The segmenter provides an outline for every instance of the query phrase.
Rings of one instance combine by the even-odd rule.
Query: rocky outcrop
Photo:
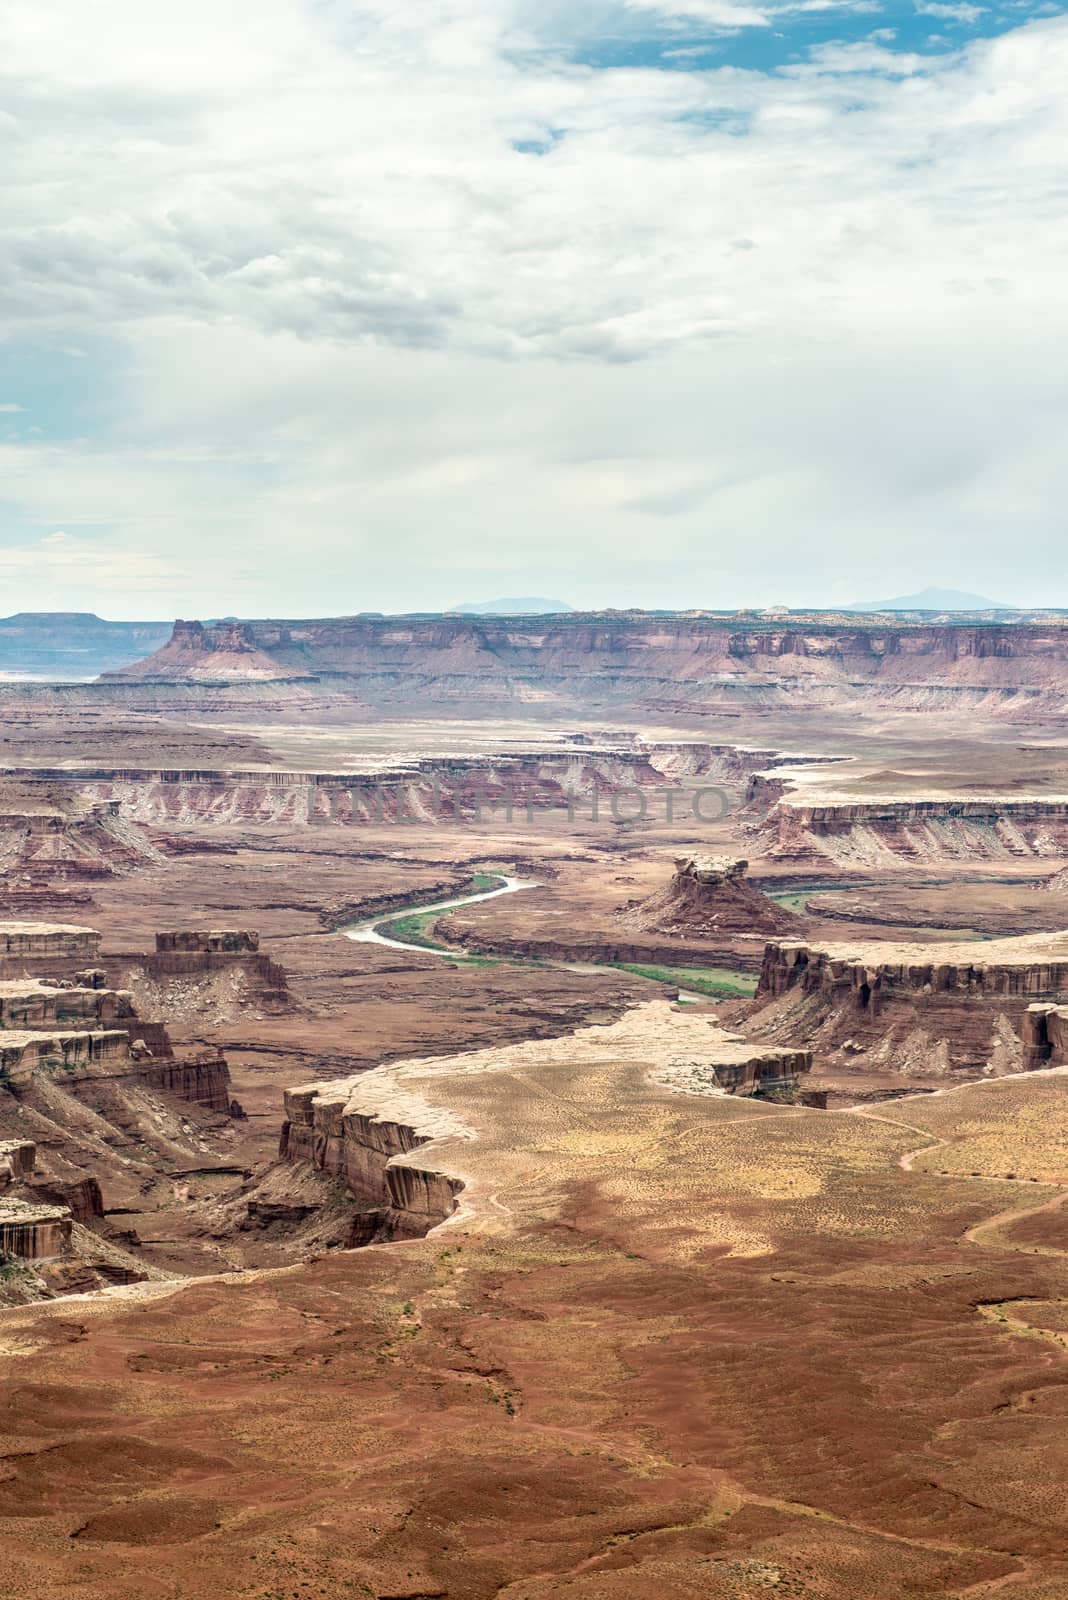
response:
[[[954,1072],[974,1075],[1023,1070],[1045,1059],[1044,1016],[1056,1016],[1059,999],[1068,993],[1068,934],[953,945],[839,945],[820,948],[795,940],[768,943],[747,1034],[773,1038],[781,1027],[818,1052],[818,1066],[848,1064],[851,1073],[877,1071],[935,1078]]]
[[[375,707],[514,704],[556,709],[699,706],[716,709],[786,705],[815,707],[875,700],[901,709],[996,709],[1026,715],[1058,708],[1068,687],[1068,630],[1057,623],[981,623],[962,625],[800,615],[785,621],[735,613],[661,615],[603,613],[547,618],[352,617],[306,621],[178,622],[168,643],[148,659],[107,677],[107,684],[289,685],[291,694],[305,699],[324,689]]]
[[[1036,1003],[1029,1006],[1023,1017],[1022,1036],[1025,1054],[1024,1065],[1029,1069],[1068,1065],[1068,1006],[1045,1003]]]
[[[0,1198],[0,1257],[10,1257],[32,1262],[49,1260],[64,1254],[69,1246],[73,1219],[67,1208],[33,1204],[19,1200]]]
[[[228,930],[196,931],[184,930],[172,932],[157,933],[155,940],[156,952],[161,953],[173,953],[246,954],[259,952],[259,936],[257,932],[245,930]]]
[[[96,1032],[78,1031],[37,1033],[9,1030],[0,1033],[0,1088],[17,1092],[27,1087],[38,1073],[61,1077],[67,1084],[78,1080],[125,1076],[130,1070],[130,1041],[128,1032],[117,1030]]]
[[[101,935],[90,928],[68,925],[31,922],[0,922],[0,960],[20,958],[29,958],[37,960],[65,959],[97,961]]]
[[[155,1091],[166,1093],[224,1116],[240,1114],[240,1108],[231,1099],[231,1078],[225,1058],[217,1052],[206,1051],[193,1056],[135,1063],[132,1073],[140,1083]]]
[[[755,776],[748,785],[748,804],[758,812],[768,811],[759,835],[769,856],[785,860],[832,861],[852,866],[894,866],[902,862],[995,861],[1068,854],[1068,796],[922,797],[857,798],[846,796],[809,797],[786,789],[780,777]]]
[[[795,1097],[804,1078],[811,1072],[813,1059],[811,1051],[789,1047],[761,1047],[736,1035],[722,1034],[710,1042],[699,1058],[689,1060],[673,1059],[667,1066],[654,1070],[653,1077],[673,1088],[694,1093],[720,1092],[735,1096],[791,1099]]]
[[[18,1094],[26,1090],[37,1075],[45,1074],[72,1090],[81,1083],[125,1078],[155,1091],[166,1093],[226,1116],[231,1115],[230,1076],[226,1061],[218,1052],[207,1051],[179,1059],[171,1055],[156,1059],[124,1030],[82,1031],[0,1031],[0,1088]]]
[[[164,1024],[139,1017],[131,992],[106,987],[106,969],[93,967],[77,974],[84,982],[27,978],[0,980],[0,1088],[21,1096],[39,1074],[47,1076],[76,1091],[79,1084],[107,1079],[125,1080],[152,1091],[168,1094],[226,1117],[241,1109],[231,1099],[229,1069],[218,1051],[202,1051],[176,1057]],[[199,966],[237,961],[265,967],[273,983],[279,970],[258,953],[258,934],[244,931],[162,935],[164,955],[145,959]],[[21,925],[16,935],[8,924],[8,936],[36,954],[75,956],[96,955],[99,935],[92,931]]]
[[[25,1183],[32,1176],[36,1161],[36,1147],[33,1142],[24,1140],[0,1140],[0,1194],[11,1188]]]
[[[285,1092],[286,1119],[281,1133],[280,1154],[287,1161],[307,1164],[342,1181],[357,1203],[351,1244],[365,1244],[381,1240],[421,1237],[453,1213],[463,1182],[440,1172],[404,1159],[429,1141],[429,1137],[408,1124],[360,1111],[353,1104],[354,1085],[347,1081],[334,1084],[310,1085]]]
[[[105,1216],[103,1194],[99,1181],[92,1176],[75,1180],[43,1180],[34,1182],[29,1186],[35,1199],[42,1203],[56,1205],[69,1211],[74,1222],[86,1226],[94,1226]]]
[[[164,858],[140,828],[123,815],[118,799],[92,796],[78,783],[77,774],[68,772],[50,780],[39,774],[0,781],[0,867],[4,876],[0,888],[0,905],[6,910],[52,896],[59,904],[82,895],[101,879],[125,875]]]
[[[229,826],[258,821],[300,826],[352,826],[384,821],[433,821],[485,815],[506,816],[548,809],[578,809],[580,815],[591,815],[595,805],[611,818],[614,795],[628,790],[628,807],[617,806],[620,821],[640,808],[645,794],[651,809],[656,803],[655,790],[679,789],[674,808],[681,815],[692,801],[682,798],[681,784],[696,790],[727,781],[740,787],[754,763],[737,751],[733,760],[717,747],[695,744],[685,755],[674,747],[645,747],[631,735],[622,734],[583,744],[579,737],[532,739],[530,750],[503,749],[472,757],[410,757],[365,773],[227,768],[203,769],[81,768],[76,775],[53,768],[42,774],[54,788],[77,783],[89,797],[118,804],[129,824]]]
[[[69,1030],[83,1028],[90,1030],[106,1029],[115,1024],[134,1027],[136,1019],[132,996],[127,993],[100,987],[90,988],[70,983],[50,983],[37,979],[28,978],[20,980],[0,980],[0,1030]]]
[[[703,855],[676,859],[674,876],[664,889],[626,913],[624,920],[632,926],[673,936],[711,938],[727,935],[766,936],[795,932],[803,927],[802,920],[747,882],[748,862],[734,857]]]
[[[756,1000],[775,997],[793,989],[850,998],[856,1006],[876,1016],[886,1001],[900,995],[952,995],[972,999],[1016,999],[1026,1004],[1033,997],[1055,997],[1068,991],[1068,935],[985,941],[977,945],[882,945],[813,947],[801,941],[778,941],[767,944]]]

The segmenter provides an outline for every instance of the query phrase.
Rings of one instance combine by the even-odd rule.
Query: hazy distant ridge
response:
[[[446,615],[559,615],[571,613],[576,609],[565,602],[541,597],[520,597],[516,598],[501,598],[484,602],[466,603],[450,608]]]
[[[949,611],[970,612],[1013,609],[1000,603],[969,592],[931,587],[913,594],[886,600],[859,602],[854,602],[842,608],[845,612],[864,613],[891,611]]]

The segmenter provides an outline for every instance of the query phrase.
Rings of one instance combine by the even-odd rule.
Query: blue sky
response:
[[[127,617],[423,609],[496,594],[554,594],[580,605],[828,604],[937,584],[984,591],[1009,602],[1068,604],[1064,549],[1068,214],[1064,199],[1068,18],[1048,4],[763,4],[737,0],[434,0],[406,8],[391,0],[189,0],[179,11],[97,0],[92,31],[74,0],[0,10],[0,576],[9,610],[63,608]]]
[[[972,40],[996,37],[1030,20],[1056,15],[1065,9],[1049,0],[1023,0],[1010,4],[982,4],[977,0],[928,0],[924,3],[839,2],[835,0],[801,0],[794,6],[755,7],[752,25],[701,25],[693,16],[661,16],[651,27],[632,14],[620,17],[617,28],[603,27],[596,36],[580,39],[570,51],[572,60],[598,68],[636,68],[683,72],[728,67],[767,74],[809,61],[821,47],[871,45],[891,54],[941,56],[953,53]]]

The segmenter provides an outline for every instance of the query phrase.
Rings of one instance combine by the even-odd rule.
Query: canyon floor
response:
[[[113,1222],[136,1233],[145,1282],[0,1309],[0,1544],[10,1591],[34,1600],[375,1597],[379,1600],[625,1600],[992,1596],[1058,1600],[1068,1593],[1068,1065],[1026,1063],[1024,1017],[1031,998],[1059,1002],[1061,932],[1068,927],[1067,752],[1055,723],[989,734],[902,716],[645,721],[621,727],[383,721],[353,727],[105,714],[31,712],[7,728],[13,817],[34,782],[75,786],[93,806],[91,871],[82,817],[48,826],[68,844],[12,853],[6,891],[101,932],[101,963],[126,962],[142,1014],[163,1017],[177,1046],[223,1052],[245,1120],[193,1118],[198,1159],[175,1156]],[[680,860],[748,860],[748,883],[794,918],[784,944],[857,953],[818,988],[777,993],[764,935],[727,916],[692,922],[655,914]],[[427,1173],[454,1186],[456,1210],[426,1217],[426,1234],[350,1248],[344,1138],[397,1126],[416,1137],[390,1164],[395,1195]],[[152,977],[127,959],[166,929],[251,928],[287,980],[284,1005],[235,982]],[[704,1062],[766,1039],[813,1055],[809,1080],[836,1093],[829,1107],[711,1088]],[[288,1095],[299,1089],[346,1107],[346,1132],[318,1138],[318,1168],[278,1160]],[[496,786],[511,769],[545,779],[529,815],[436,806],[428,777]],[[1009,978],[1001,990],[970,975],[936,1005],[917,968],[982,969],[985,945],[1025,939],[987,964]],[[397,814],[382,821],[336,811],[349,780],[387,782]],[[416,909],[470,892],[510,874],[525,887],[422,917]],[[332,785],[325,811],[296,782],[309,771]],[[884,967],[884,1011],[855,998]],[[706,822],[688,803],[698,788],[722,794]],[[953,1054],[979,1015],[974,1060]],[[372,922],[392,944],[345,937]]]

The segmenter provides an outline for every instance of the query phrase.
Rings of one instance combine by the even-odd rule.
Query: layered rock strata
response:
[[[162,954],[175,952],[237,955],[242,954],[253,954],[259,951],[259,934],[248,930],[183,930],[155,934],[156,952]]]
[[[127,1079],[153,1090],[165,1092],[224,1115],[231,1114],[230,1075],[224,1056],[209,1050],[181,1060],[170,1057],[156,1059],[131,1047],[130,1034],[125,1030],[46,1032],[0,1030],[0,1088],[20,1095],[41,1073],[62,1083],[68,1090],[76,1090],[79,1084],[107,1079]]]
[[[219,624],[179,621],[169,642],[154,655],[93,687],[106,691],[199,688],[203,704],[232,704],[244,688],[277,702],[318,699],[378,708],[445,706],[478,712],[509,703],[516,711],[638,707],[666,711],[697,705],[702,711],[842,706],[872,701],[898,709],[1002,712],[1017,719],[1060,710],[1068,683],[1068,630],[1060,622],[963,624],[799,615],[786,621],[749,614],[681,614],[603,613],[531,618],[355,617],[313,620],[261,620]]]
[[[747,881],[748,862],[734,857],[702,855],[675,859],[675,874],[664,889],[628,912],[624,920],[636,927],[675,936],[714,938],[721,935],[766,936],[791,933],[804,927],[801,919],[768,897]]]
[[[951,1071],[972,1075],[1022,1070],[1039,1063],[1044,1047],[1041,1028],[1057,1029],[1058,1003],[1068,997],[1068,933],[949,945],[831,945],[820,948],[798,941],[773,941],[767,945],[748,1033],[771,1038],[781,1027],[817,1050],[823,1066],[828,1058],[849,1062],[851,1072],[878,1070],[934,1079]]]
[[[124,1076],[130,1068],[130,1042],[128,1033],[119,1030],[96,1032],[81,1031],[41,1033],[6,1030],[0,1033],[0,1087],[16,1092],[26,1088],[37,1073],[61,1076],[68,1084],[78,1079]]]
[[[1028,1008],[1023,1019],[1022,1035],[1025,1054],[1024,1065],[1028,1068],[1037,1068],[1068,1065],[1068,1005],[1057,1005],[1046,1003],[1033,1003]]]
[[[94,967],[78,973],[83,982],[25,977],[0,980],[0,1086],[15,1094],[24,1092],[37,1074],[47,1074],[74,1091],[80,1083],[108,1078],[128,1080],[148,1089],[169,1094],[218,1114],[230,1115],[234,1107],[230,1094],[230,1077],[225,1058],[214,1049],[176,1057],[164,1024],[140,1017],[131,992],[106,987],[106,969]],[[183,971],[213,970],[218,963],[254,964],[274,991],[285,991],[285,974],[258,953],[258,934],[248,931],[161,934],[162,953],[144,959],[165,969],[175,964]],[[24,959],[97,960],[100,935],[93,930],[11,923],[0,931],[10,948],[23,952]]]
[[[52,781],[39,776],[0,779],[0,904],[7,910],[52,898],[58,905],[89,898],[87,891],[98,880],[127,874],[164,858],[142,829],[125,816],[118,798],[90,795],[70,772]]]
[[[33,1174],[36,1158],[36,1148],[33,1142],[24,1140],[0,1140],[0,1194],[17,1185],[25,1183]]]
[[[128,1024],[133,1031],[137,1020],[132,996],[125,992],[81,985],[48,983],[39,979],[28,978],[20,980],[0,980],[0,1030],[15,1029],[38,1031],[44,1029],[106,1028],[115,1023]]]
[[[279,1149],[283,1160],[307,1165],[341,1180],[358,1204],[350,1244],[363,1244],[388,1239],[421,1237],[453,1213],[463,1182],[441,1172],[407,1161],[411,1153],[430,1142],[430,1134],[402,1121],[391,1120],[358,1109],[353,1082],[343,1081],[332,1084],[308,1085],[285,1092],[285,1116]]]
[[[72,1228],[72,1216],[67,1208],[35,1204],[5,1197],[0,1200],[0,1257],[10,1257],[32,1262],[51,1260],[64,1254],[68,1250]]]
[[[29,922],[0,922],[0,961],[27,958],[37,961],[57,959],[95,962],[98,958],[101,934],[89,928],[70,925]]]
[[[1068,796],[873,797],[811,796],[788,790],[779,776],[755,775],[749,782],[746,801],[752,810],[767,817],[758,831],[767,856],[784,860],[832,861],[853,866],[891,866],[903,862],[1008,861],[1068,854]]]
[[[11,1191],[25,1188],[32,1178],[36,1164],[36,1147],[30,1140],[0,1140],[0,1259],[9,1258],[30,1261],[41,1261],[55,1258],[64,1252],[69,1242],[73,1219],[70,1208],[65,1205],[44,1204],[22,1198]]]

